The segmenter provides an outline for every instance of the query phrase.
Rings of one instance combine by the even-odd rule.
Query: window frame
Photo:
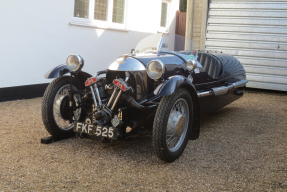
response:
[[[89,1],[88,18],[85,18],[75,17],[73,12],[72,22],[71,20],[70,24],[76,25],[80,25],[85,26],[98,28],[105,29],[112,29],[126,31],[127,9],[128,1],[130,0],[124,0],[124,14],[123,23],[117,23],[112,21],[113,17],[113,1],[115,0],[107,0],[108,4],[107,9],[107,20],[96,20],[94,17],[95,0],[87,0]],[[74,5],[75,7],[75,2]],[[73,11],[75,8],[74,6],[74,8]]]
[[[170,23],[170,15],[169,17],[171,6],[171,0],[161,0],[160,3],[160,8],[159,23],[159,30],[157,31],[164,33],[166,33],[168,30],[168,26]],[[166,26],[165,27],[161,26],[161,22],[162,8],[162,3],[166,3],[167,5],[166,23]]]

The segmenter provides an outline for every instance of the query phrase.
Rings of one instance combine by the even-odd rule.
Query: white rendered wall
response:
[[[77,53],[83,56],[86,62],[83,70],[93,74],[97,71],[105,68],[117,57],[122,54],[129,52],[130,49],[135,47],[137,41],[143,37],[151,33],[155,33],[159,32],[160,18],[161,0],[128,0],[126,19],[126,27],[127,31],[107,30],[97,28],[71,25],[74,7],[74,0],[48,0],[50,1],[36,0],[23,1],[17,0],[0,1],[0,67],[0,88],[43,83],[50,82],[44,78],[44,74],[56,66],[64,63],[67,56],[71,53]],[[169,13],[170,23],[170,32],[174,33],[174,25],[175,13],[178,8],[178,0],[172,0],[172,5]]]

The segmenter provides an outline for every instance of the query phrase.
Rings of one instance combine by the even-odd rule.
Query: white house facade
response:
[[[50,82],[44,78],[44,74],[56,66],[64,63],[67,56],[72,53],[80,54],[85,60],[84,70],[92,74],[99,70],[106,68],[112,61],[120,55],[128,52],[135,47],[138,40],[152,33],[165,32],[174,33],[176,11],[178,10],[179,0],[60,0],[52,0],[46,1],[32,0],[28,1],[10,0],[0,2],[0,18],[1,22],[0,39],[1,68],[0,73],[0,88],[41,84]]]

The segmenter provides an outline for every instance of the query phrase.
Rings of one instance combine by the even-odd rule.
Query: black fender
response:
[[[45,75],[45,78],[49,79],[56,78],[60,77],[68,73],[71,73],[72,72],[68,67],[67,65],[60,65],[56,67],[50,71]]]
[[[68,73],[69,73],[74,76],[83,80],[84,81],[88,78],[92,76],[91,74],[81,71],[76,72],[72,72],[68,67],[67,65],[60,65],[56,67],[50,71],[45,75],[45,78],[49,79],[62,77],[63,76]]]
[[[168,96],[172,94],[178,90],[180,88],[184,88],[188,90],[192,97],[193,102],[193,106],[194,118],[192,122],[192,130],[191,134],[190,139],[194,140],[198,138],[199,137],[200,129],[200,107],[199,100],[198,98],[196,89],[191,79],[185,77],[180,75],[174,75],[176,76],[172,76],[166,81],[157,88],[154,93],[156,95],[159,97]]]

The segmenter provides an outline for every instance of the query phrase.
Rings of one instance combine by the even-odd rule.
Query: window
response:
[[[125,13],[126,1],[128,0],[75,0],[74,14],[74,18],[78,21],[77,18],[81,19],[81,23],[85,22],[89,24],[89,25],[93,25],[101,27],[110,27],[110,26],[114,27],[114,26],[118,27],[124,24],[125,22]]]
[[[84,18],[88,18],[89,12],[89,0],[75,0],[74,15],[74,17]]]
[[[107,0],[95,0],[94,16],[94,19],[99,20],[105,20],[103,21],[107,20],[107,12],[108,6],[107,2],[108,4]]]
[[[161,5],[161,19],[160,26],[162,27],[166,27],[167,23],[167,17],[168,7],[168,3],[165,1],[163,1]]]
[[[112,21],[116,23],[123,23],[124,21],[124,10],[125,0],[113,0],[113,16]]]

